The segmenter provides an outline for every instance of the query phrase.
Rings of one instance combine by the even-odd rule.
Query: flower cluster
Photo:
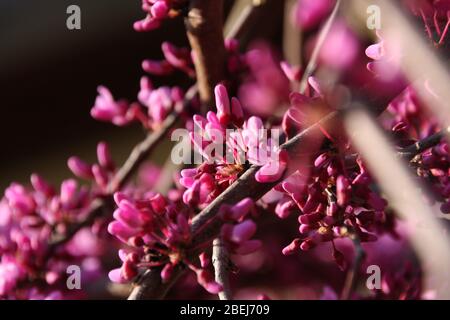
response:
[[[388,109],[390,116],[385,119],[385,125],[390,129],[397,144],[400,148],[412,145],[423,139],[427,138],[439,131],[438,119],[429,115],[424,106],[419,100],[413,88],[409,87],[389,105]],[[440,203],[442,213],[450,213],[450,179],[449,175],[450,159],[449,146],[447,142],[442,140],[439,144],[419,154],[411,160],[411,164],[416,170],[417,175],[423,179],[428,185],[432,187],[435,198],[427,198],[431,205],[436,202]]]
[[[150,31],[160,27],[162,21],[165,19],[177,16],[186,4],[186,0],[142,0],[142,10],[147,13],[145,18],[134,23],[134,29],[137,31]]]
[[[108,189],[113,181],[113,178],[116,171],[116,167],[109,150],[109,146],[104,142],[100,142],[97,146],[97,153],[98,163],[91,165],[85,162],[76,156],[69,158],[68,162],[68,166],[75,176],[82,179],[94,181],[100,195],[101,194],[106,194],[110,191]]]
[[[142,200],[134,200],[121,193],[116,193],[114,197],[118,208],[114,213],[114,221],[109,224],[108,231],[128,246],[118,252],[123,266],[110,272],[109,277],[113,282],[122,283],[130,282],[138,276],[140,270],[159,268],[163,282],[170,281],[176,269],[188,267],[196,274],[198,283],[210,293],[215,294],[221,291],[222,287],[216,283],[210,271],[211,259],[208,253],[208,247],[212,244],[205,244],[200,248],[191,248],[190,245],[194,236],[191,231],[192,209],[180,203],[173,202],[158,193],[149,192]],[[232,251],[238,254],[247,254],[253,252],[259,248],[261,244],[258,240],[250,240],[256,230],[256,225],[247,217],[253,207],[253,201],[248,198],[233,206],[224,206],[221,211],[221,218],[228,222],[222,229],[223,238]]]
[[[286,153],[279,148],[278,135],[268,136],[261,119],[254,116],[244,121],[244,114],[239,100],[235,98],[229,99],[227,89],[222,85],[218,85],[215,90],[217,113],[210,111],[205,118],[199,115],[194,116],[195,131],[191,133],[191,139],[199,153],[203,156],[205,162],[197,168],[182,170],[180,182],[187,189],[183,197],[184,202],[190,205],[203,206],[209,203],[235,181],[244,170],[251,164],[262,166],[256,175],[257,181],[263,183],[273,182],[280,179],[286,168],[288,159]],[[232,128],[238,129],[228,132]],[[279,133],[276,130],[271,132]]]
[[[31,181],[33,188],[29,189],[22,185],[14,183],[6,189],[4,197],[0,202],[0,253],[1,257],[0,268],[0,297],[11,299],[56,299],[70,295],[66,286],[67,267],[74,264],[84,267],[84,280],[88,280],[97,274],[101,269],[98,257],[102,252],[102,245],[93,232],[95,228],[82,230],[68,243],[57,248],[53,248],[52,243],[57,237],[64,237],[71,223],[82,221],[88,213],[91,200],[89,190],[83,187],[80,188],[75,180],[69,180],[62,182],[59,193],[41,177],[33,174]]]
[[[138,97],[139,102],[134,102],[130,104],[123,100],[116,101],[109,90],[105,87],[101,86],[97,89],[99,94],[91,111],[92,117],[100,121],[110,122],[118,126],[124,126],[136,121],[141,123],[146,128],[157,128],[175,108],[176,104],[182,101],[184,97],[183,89],[176,87],[162,87],[154,89],[152,83],[146,76],[141,79],[141,88]]]
[[[318,277],[311,288],[324,287],[323,299],[335,299],[339,296],[333,288],[342,285],[345,275],[336,268],[357,275],[365,262],[383,266],[382,287],[369,294],[355,285],[348,297],[358,299],[425,299],[422,284],[422,266],[415,259],[404,224],[398,220],[365,163],[334,115],[341,97],[347,98],[347,89],[335,84],[340,80],[349,88],[362,88],[364,100],[383,96],[386,90],[398,96],[377,108],[386,108],[379,120],[399,152],[438,134],[442,129],[439,119],[427,112],[427,105],[417,97],[418,87],[433,100],[441,98],[434,92],[430,79],[420,79],[412,86],[402,73],[402,60],[406,53],[384,33],[377,32],[379,42],[362,51],[360,36],[342,16],[336,15],[317,56],[311,57],[319,38],[318,30],[338,2],[334,0],[299,0],[292,13],[294,25],[302,29],[305,66],[313,57],[317,78],[279,57],[271,46],[260,42],[243,52],[235,39],[225,39],[226,53],[220,83],[207,84],[214,88],[215,110],[204,104],[203,89],[192,95],[194,83],[210,75],[198,76],[199,64],[209,55],[178,47],[166,40],[161,44],[163,59],[145,59],[141,66],[146,75],[140,79],[140,89],[133,102],[115,98],[107,87],[101,86],[90,115],[97,120],[123,126],[138,123],[157,137],[150,148],[148,138],[135,149],[123,168],[116,167],[105,141],[97,144],[97,160],[92,165],[75,156],[68,160],[68,167],[76,177],[88,183],[83,185],[76,179],[64,180],[58,191],[38,175],[31,176],[31,188],[14,182],[6,189],[0,204],[0,299],[54,299],[82,297],[82,293],[67,290],[67,270],[72,265],[81,266],[83,285],[100,274],[103,265],[110,265],[107,247],[117,250],[122,264],[109,272],[110,281],[121,284],[139,283],[149,270],[160,275],[162,285],[169,285],[185,270],[193,271],[176,287],[175,298],[190,291],[193,298],[222,292],[226,286],[216,282],[213,272],[214,238],[219,238],[229,256],[229,270],[240,270],[246,281],[235,281],[236,297],[250,297],[265,292],[275,297],[292,290],[292,297],[305,297],[305,280]],[[433,197],[425,199],[432,205],[438,205],[444,214],[450,214],[450,153],[448,141],[438,139],[429,148],[413,154],[407,159],[419,182],[425,182]],[[196,149],[190,157],[200,159],[195,167],[161,168],[142,164],[150,151],[180,123],[189,130],[189,141]],[[405,0],[424,27],[433,49],[444,51],[448,45],[450,25],[450,0]],[[190,4],[185,0],[141,0],[146,17],[133,25],[137,31],[149,31],[159,27],[165,19],[181,16]],[[233,202],[236,185],[257,189],[252,194],[266,194],[259,200],[237,195],[242,200]],[[153,77],[181,76],[185,84],[155,86]],[[355,249],[363,250],[366,256],[358,265]],[[130,181],[135,172],[139,172],[136,184]],[[319,78],[330,80],[326,87]],[[121,175],[123,169],[129,173],[125,179]],[[355,261],[349,265],[352,250]],[[169,121],[177,117],[183,121]]]
[[[371,187],[373,182],[360,158],[351,159],[351,150],[345,151],[332,150],[321,154],[315,159],[313,168],[309,178],[305,181],[304,177],[297,173],[290,177],[276,189],[283,194],[275,210],[278,216],[285,218],[295,211],[298,215],[299,231],[302,236],[296,239],[283,250],[283,254],[292,254],[299,249],[307,251],[324,242],[331,242],[333,246],[333,256],[340,267],[344,269],[344,260],[341,254],[334,245],[334,240],[345,237],[356,239],[362,242],[373,241],[377,239],[376,234],[382,232],[394,232],[393,220],[386,209],[387,202],[376,192]]]

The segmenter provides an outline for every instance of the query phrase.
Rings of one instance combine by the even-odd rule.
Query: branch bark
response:
[[[427,150],[428,149],[433,147],[440,143],[445,136],[445,131],[440,131],[428,137],[416,142],[412,145],[402,149],[398,153],[399,157],[407,160],[411,160],[417,155]],[[446,131],[450,132],[450,126]]]
[[[215,85],[224,79],[225,69],[226,52],[224,44],[223,29],[223,12],[224,0],[191,0],[187,18],[185,20],[187,34],[191,47],[194,52],[194,62],[197,76],[197,80],[201,102],[204,106],[213,105],[214,89]]]
[[[232,300],[232,294],[229,281],[229,270],[230,260],[229,253],[222,239],[219,237],[214,240],[213,245],[213,251],[212,260],[215,271],[215,281],[223,287],[223,291],[218,294],[220,300]]]

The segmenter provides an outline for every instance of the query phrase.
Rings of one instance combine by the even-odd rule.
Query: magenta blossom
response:
[[[256,178],[258,182],[264,183],[273,182],[279,180],[287,167],[287,154],[279,148],[279,130],[271,131],[269,135],[260,118],[254,116],[244,121],[244,114],[239,100],[235,98],[230,99],[226,88],[222,85],[218,85],[215,90],[217,113],[210,111],[205,118],[199,115],[194,115],[195,130],[190,135],[195,147],[206,161],[198,168],[182,170],[180,182],[186,189],[183,198],[186,204],[198,205],[203,206],[209,203],[226,188],[236,180],[244,169],[247,163],[263,167],[257,173]],[[233,127],[238,129],[230,131]]]
[[[317,26],[329,13],[334,6],[335,0],[299,0],[293,15],[294,21],[299,27],[305,30],[311,29]]]
[[[116,101],[109,90],[105,86],[101,86],[97,88],[99,94],[91,111],[92,117],[98,120],[102,121],[111,122],[118,126],[123,126],[128,124],[136,119],[137,106],[133,105],[130,106],[126,101],[122,100]]]

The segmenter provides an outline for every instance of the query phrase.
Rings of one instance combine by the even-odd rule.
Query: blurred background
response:
[[[112,151],[118,164],[124,160],[132,148],[143,136],[142,128],[137,127],[116,128],[111,125],[98,122],[91,118],[89,113],[95,99],[97,85],[106,85],[116,97],[134,100],[139,89],[139,79],[144,74],[140,67],[143,58],[161,58],[160,45],[166,39],[179,46],[187,45],[182,19],[167,20],[165,27],[150,33],[136,33],[132,27],[133,22],[142,18],[141,0],[70,0],[0,0],[0,100],[2,112],[0,130],[1,147],[0,186],[2,191],[13,181],[27,183],[31,173],[38,172],[54,183],[71,176],[66,164],[67,157],[77,155],[88,161],[94,161],[96,142],[103,140],[111,144]],[[260,37],[269,37],[273,40],[281,40],[282,23],[273,18],[284,16],[275,12],[283,10],[283,1],[270,1],[270,8],[262,14],[270,15],[269,20],[259,16],[248,34],[242,37],[248,41]],[[67,7],[74,4],[81,8],[81,30],[68,30],[66,26]],[[227,13],[235,1],[229,0],[227,6]],[[161,78],[162,83],[168,83],[169,79]],[[257,23],[264,20],[272,23]],[[158,163],[164,159],[153,159]]]
[[[143,16],[139,1],[101,0],[92,1],[88,0],[73,1],[57,0],[0,0],[0,97],[2,114],[0,129],[1,145],[0,186],[2,190],[12,181],[26,182],[31,172],[38,172],[55,182],[71,175],[65,164],[70,155],[76,154],[88,160],[94,160],[96,143],[100,140],[110,142],[117,161],[122,161],[136,142],[144,135],[137,126],[121,129],[92,120],[89,113],[96,96],[96,87],[100,84],[108,86],[117,98],[135,99],[139,86],[139,78],[143,73],[140,67],[141,61],[148,57],[161,57],[160,46],[163,39],[172,39],[178,46],[186,43],[182,30],[182,20],[168,22],[174,25],[153,33],[136,33],[131,24]],[[72,4],[80,5],[82,30],[70,30],[66,29],[67,7]]]

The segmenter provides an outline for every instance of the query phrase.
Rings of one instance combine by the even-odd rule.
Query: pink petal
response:
[[[234,242],[235,243],[242,243],[248,240],[255,234],[257,227],[255,223],[251,220],[247,220],[235,226],[234,227],[231,233],[230,237],[230,241]]]

